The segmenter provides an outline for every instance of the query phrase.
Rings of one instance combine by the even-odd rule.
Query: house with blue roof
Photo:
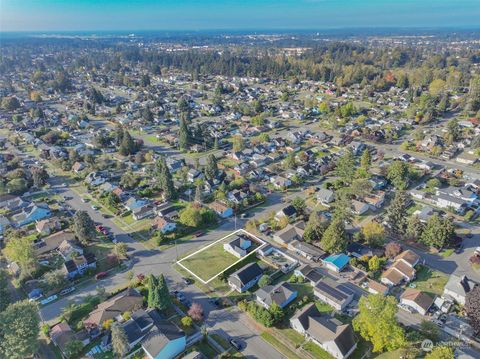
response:
[[[19,227],[42,220],[51,216],[51,212],[48,206],[44,204],[40,204],[38,205],[34,204],[25,208],[19,213],[12,217],[12,221],[16,227]]]
[[[341,272],[349,263],[350,257],[345,254],[342,253],[338,254],[332,255],[324,259],[323,258],[323,263],[326,268],[335,272]]]

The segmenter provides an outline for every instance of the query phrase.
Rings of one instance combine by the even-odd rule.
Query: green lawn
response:
[[[310,341],[303,345],[303,348],[310,353],[316,358],[321,359],[331,359],[333,358],[330,354],[314,343]]]
[[[436,295],[441,295],[446,284],[448,280],[448,276],[440,272],[436,271],[424,266],[419,266],[416,275],[416,279],[413,283],[416,287],[418,289],[425,292]]]
[[[208,343],[200,342],[193,346],[188,349],[188,352],[196,351],[200,352],[205,355],[208,359],[212,359],[216,357],[219,353],[211,346]]]
[[[296,346],[300,346],[305,340],[304,336],[294,330],[294,329],[289,328],[279,329],[281,328],[277,329],[279,333],[287,338],[292,344]]]
[[[321,301],[316,301],[315,304],[320,313],[329,313],[333,312],[334,309],[328,304]]]
[[[224,270],[238,260],[238,258],[224,250],[223,247],[224,242],[222,241],[202,251],[197,253],[190,257],[181,261],[181,264],[197,275],[200,279],[207,280]]]

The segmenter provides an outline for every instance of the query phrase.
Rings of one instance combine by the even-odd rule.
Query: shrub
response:
[[[189,328],[193,325],[193,321],[191,317],[187,316],[183,316],[185,317],[181,318],[181,323],[185,328]]]

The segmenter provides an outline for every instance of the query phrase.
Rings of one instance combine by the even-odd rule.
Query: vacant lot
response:
[[[223,248],[224,241],[221,241],[181,261],[181,264],[203,280],[206,281],[218,274],[240,259],[225,251]]]

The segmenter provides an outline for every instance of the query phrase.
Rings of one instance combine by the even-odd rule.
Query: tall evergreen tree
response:
[[[365,149],[362,154],[360,162],[362,169],[363,167],[366,171],[367,170],[370,168],[371,162],[371,155],[369,150],[367,149]]]
[[[323,235],[320,243],[320,247],[325,251],[331,253],[338,253],[344,251],[346,247],[347,243],[347,234],[346,234],[344,222],[338,219],[334,219],[330,224],[325,231]]]
[[[0,312],[4,311],[10,303],[11,302],[11,298],[10,293],[8,287],[8,274],[7,274],[6,270],[0,269]]]
[[[161,310],[165,310],[169,308],[171,305],[171,300],[168,288],[164,275],[162,274],[161,273],[158,279],[158,304],[157,309]]]
[[[122,326],[117,323],[114,323],[111,328],[111,336],[112,346],[113,352],[122,358],[128,353],[129,349],[128,339],[125,330]]]
[[[164,198],[168,200],[174,198],[176,194],[172,176],[170,171],[167,166],[165,158],[162,156],[157,160],[156,167],[156,172],[157,178],[159,185],[163,192]]]
[[[133,139],[128,131],[124,131],[123,137],[121,142],[120,145],[119,150],[120,154],[124,155],[125,156],[135,153],[135,143]]]
[[[92,240],[96,237],[96,233],[95,224],[89,215],[86,211],[77,211],[73,218],[74,223],[73,224],[74,231],[77,237],[82,244],[88,244],[88,242]]]
[[[156,277],[152,274],[149,275],[148,284],[148,292],[147,303],[149,308],[157,308],[158,306],[158,281]]]
[[[405,235],[407,226],[406,213],[408,201],[408,194],[404,191],[397,191],[394,198],[392,202],[387,210],[387,214],[386,219],[389,229],[395,234],[399,236]]]
[[[217,173],[218,169],[217,162],[215,155],[211,154],[207,157],[207,161],[205,169],[205,176],[208,180],[212,180],[216,178]]]
[[[354,155],[351,149],[348,147],[342,157],[337,160],[335,172],[344,182],[349,183],[353,180],[356,168]]]
[[[178,141],[180,150],[184,151],[188,150],[191,142],[191,136],[190,131],[188,125],[188,119],[186,115],[182,115],[184,116],[180,116],[179,131],[179,136]]]

